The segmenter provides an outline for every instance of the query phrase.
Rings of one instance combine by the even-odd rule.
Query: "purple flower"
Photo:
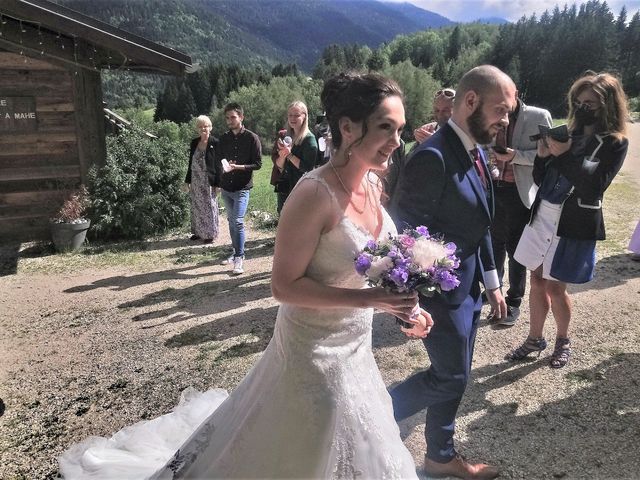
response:
[[[446,253],[447,256],[454,255],[457,249],[457,247],[455,243],[451,242],[447,243],[444,246]]]
[[[409,277],[409,273],[408,269],[404,266],[398,266],[394,268],[389,272],[389,279],[394,282],[397,287],[404,287]]]
[[[366,246],[369,250],[374,251],[378,248],[378,244],[373,240],[368,240]]]
[[[419,226],[415,228],[415,231],[420,235],[425,237],[429,237],[429,232],[427,227],[425,226]]]
[[[454,255],[451,255],[446,258],[451,262],[451,269],[455,269],[459,268],[460,264],[460,261],[458,257]]]
[[[357,273],[364,276],[371,266],[371,255],[366,253],[361,253],[357,258],[355,262],[355,266]]]
[[[392,246],[387,254],[388,257],[395,260],[397,258],[402,256],[398,249],[398,247],[394,246]]]
[[[440,270],[437,275],[437,281],[439,284],[442,291],[448,291],[452,290],[457,287],[460,283],[457,277],[447,270]]]

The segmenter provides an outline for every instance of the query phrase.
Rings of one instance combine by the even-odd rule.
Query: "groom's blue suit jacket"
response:
[[[413,152],[402,167],[389,209],[391,215],[400,231],[407,227],[427,226],[431,234],[442,233],[446,242],[454,242],[458,248],[457,254],[462,262],[457,272],[460,283],[459,287],[443,295],[441,299],[452,305],[458,305],[471,293],[475,283],[474,293],[479,291],[477,281],[482,279],[482,271],[495,270],[489,230],[493,212],[493,194],[490,180],[487,193],[476,172],[469,155],[460,139],[451,126],[446,124]],[[485,178],[491,179],[482,150]],[[422,303],[428,305],[430,299],[422,299]]]

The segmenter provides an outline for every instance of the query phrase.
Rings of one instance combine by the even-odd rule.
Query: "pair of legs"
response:
[[[428,337],[423,340],[431,362],[430,368],[413,375],[391,390],[395,419],[399,421],[409,417],[427,408],[425,434],[427,445],[427,458],[439,463],[448,463],[456,457],[453,437],[455,429],[455,418],[470,375],[473,351],[481,307],[479,287],[473,295],[467,295],[461,305],[450,305],[433,296],[423,307],[430,312],[434,319],[434,325]]]
[[[544,324],[549,311],[553,312],[557,328],[555,347],[551,356],[550,367],[555,368],[562,368],[568,363],[571,353],[571,346],[568,333],[572,310],[571,300],[566,290],[567,283],[543,278],[542,269],[544,267],[540,266],[535,270],[531,272],[531,288],[529,300],[530,308],[530,324],[529,335],[522,345],[505,356],[506,360],[520,360],[535,352],[539,353],[546,348],[547,343],[543,336]]]
[[[225,204],[227,215],[231,240],[234,251],[234,258],[243,258],[245,253],[244,249],[245,243],[245,237],[244,220],[249,202],[250,190],[241,190],[233,192],[222,190],[221,196]]]
[[[504,277],[505,261],[508,255],[508,270],[509,288],[506,294],[506,305],[519,308],[526,289],[526,268],[514,259],[514,254],[523,231],[530,218],[530,210],[522,203],[515,183],[502,182],[498,184],[494,183],[495,203],[495,215],[490,229],[497,272],[501,285]]]
[[[552,310],[557,327],[557,337],[564,338],[568,338],[568,331],[572,310],[571,300],[566,290],[567,284],[559,281],[544,279],[542,275],[542,266],[531,272],[531,285],[529,301],[530,315],[530,325],[529,338],[541,338],[543,335],[543,330],[548,311]]]

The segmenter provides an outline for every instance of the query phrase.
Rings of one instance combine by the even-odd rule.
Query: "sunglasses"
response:
[[[577,110],[596,110],[600,108],[600,104],[590,101],[581,102],[577,100],[576,99],[573,103],[574,108]]]
[[[449,88],[445,88],[437,91],[434,96],[434,98],[437,98],[441,96],[444,96],[448,98],[454,98],[455,96],[455,90]]]

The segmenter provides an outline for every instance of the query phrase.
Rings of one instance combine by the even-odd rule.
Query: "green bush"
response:
[[[638,97],[633,97],[629,98],[629,103],[628,101],[629,107],[629,111],[636,114],[636,119],[637,117],[637,113],[640,112],[640,96],[636,96]]]
[[[179,190],[185,179],[189,145],[166,138],[151,139],[139,131],[128,131],[116,136],[107,138],[107,162],[102,168],[90,172],[91,217],[93,234],[100,238],[117,238],[138,239],[163,233],[169,230],[183,225],[188,217],[188,196]]]

